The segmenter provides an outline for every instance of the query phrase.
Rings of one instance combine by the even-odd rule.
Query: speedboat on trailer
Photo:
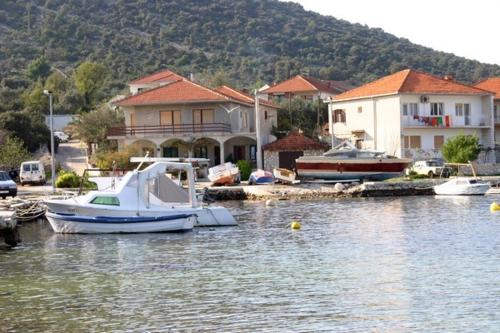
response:
[[[144,217],[163,217],[184,215],[188,216],[197,215],[193,226],[233,226],[237,224],[235,219],[226,208],[218,206],[205,206],[198,203],[195,190],[193,168],[190,163],[168,162],[156,162],[141,171],[137,169],[126,174],[114,189],[91,191],[87,194],[65,199],[52,199],[44,200],[50,214],[46,215],[55,232],[73,232],[69,226],[81,222],[69,217],[121,218]],[[165,175],[169,170],[182,170],[187,173],[188,187],[187,191]],[[63,229],[62,223],[66,223]],[[145,162],[149,161],[145,158]]]
[[[321,156],[301,156],[296,161],[297,174],[302,177],[335,180],[350,180],[354,179],[359,180],[384,180],[402,175],[403,170],[413,161],[410,159],[393,157],[381,152],[363,149],[359,149],[348,141],[344,141],[339,145],[326,152]]]

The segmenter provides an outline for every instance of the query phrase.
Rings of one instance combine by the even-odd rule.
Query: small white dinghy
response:
[[[300,181],[296,181],[296,176],[295,172],[292,171],[287,169],[281,168],[277,168],[273,169],[273,174],[276,180],[284,184],[294,184],[299,182]]]
[[[477,178],[472,178],[461,177],[452,179],[442,184],[434,186],[434,192],[438,195],[483,195],[491,188],[490,184],[482,180]]]

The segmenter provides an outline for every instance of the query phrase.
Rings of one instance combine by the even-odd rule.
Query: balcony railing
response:
[[[406,127],[434,127],[443,128],[450,127],[448,128],[467,127],[473,127],[490,126],[491,122],[489,119],[483,118],[479,119],[479,121],[475,119],[474,122],[471,118],[465,117],[459,117],[448,115],[441,116],[403,116],[403,125]]]
[[[194,133],[221,132],[226,133],[231,132],[231,125],[223,123],[212,123],[208,124],[188,124],[166,125],[154,125],[132,126],[127,126],[113,127],[108,130],[108,136],[135,136],[162,135],[185,134]]]

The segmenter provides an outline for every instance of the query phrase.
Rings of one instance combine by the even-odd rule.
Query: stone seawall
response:
[[[367,182],[363,184],[308,184],[308,183],[290,186],[284,185],[266,185],[246,186],[224,187],[212,187],[207,189],[207,193],[212,199],[220,201],[229,200],[256,200],[279,199],[303,199],[326,198],[359,197],[403,196],[424,195],[434,195],[433,186],[445,181],[443,180],[425,180],[427,181],[409,182]]]

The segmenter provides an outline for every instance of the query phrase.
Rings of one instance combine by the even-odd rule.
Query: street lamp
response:
[[[43,93],[49,97],[49,105],[50,117],[49,115],[50,123],[50,129],[51,161],[51,175],[52,189],[52,193],[55,193],[55,158],[54,143],[53,122],[53,115],[52,96],[52,92],[48,90],[44,90]]]
[[[262,153],[261,140],[261,127],[260,123],[261,123],[259,107],[260,107],[259,103],[260,93],[256,88],[255,90],[255,124],[256,128],[257,154],[257,169],[263,169]]]

